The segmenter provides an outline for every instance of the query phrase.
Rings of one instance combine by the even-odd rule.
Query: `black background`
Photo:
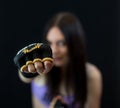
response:
[[[120,34],[119,30],[120,26],[120,20],[119,22],[120,15],[119,2],[114,0],[58,0],[60,1],[54,0],[35,1],[11,0],[2,0],[0,3],[0,18],[1,16],[0,25],[1,30],[0,35],[1,66],[0,83],[1,87],[0,88],[0,108],[3,104],[3,108],[8,108],[8,106],[12,108],[31,108],[31,98],[30,85],[22,82],[20,80],[18,77],[17,70],[13,62],[13,58],[18,50],[27,45],[34,42],[40,42],[41,40],[43,29],[46,22],[51,16],[58,12],[65,11],[69,11],[75,13],[79,17],[83,24],[85,31],[86,31],[87,47],[88,60],[98,66],[101,71],[103,79],[103,87],[102,104],[102,108],[120,108],[120,95],[119,91],[120,91],[119,79],[120,75],[119,73],[120,69],[119,65],[120,53],[119,46]]]

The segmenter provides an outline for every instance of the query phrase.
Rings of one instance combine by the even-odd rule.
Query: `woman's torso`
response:
[[[31,84],[33,102],[33,108],[49,108],[50,104],[50,100],[45,100],[45,96],[48,89],[47,88],[45,76],[38,76]],[[66,90],[65,89],[64,80],[61,84],[60,88],[60,92],[63,97],[63,98],[66,104],[67,103],[69,107],[70,108],[72,108],[69,106],[73,106],[71,105],[74,100],[74,96],[72,88],[71,88],[70,92],[71,90],[70,94],[67,94]],[[91,73],[90,70],[91,72],[91,68],[95,67],[96,68],[95,66],[89,63],[87,63],[86,66],[86,70],[88,78],[88,84],[89,82],[89,77]],[[39,106],[41,105],[42,107]],[[34,107],[35,106],[37,107]]]
[[[42,77],[38,77],[31,83],[32,95],[34,99],[33,103],[34,101],[35,103],[35,100],[43,106],[43,108],[49,108],[51,102],[52,101],[48,99],[47,101],[45,97],[48,89],[47,90],[47,86],[45,82],[45,77],[40,78]],[[73,103],[74,97],[72,93],[68,95],[65,90],[64,87],[64,86],[63,84],[60,88],[60,92],[65,102],[66,103],[67,103],[70,108],[72,101]],[[34,102],[33,104],[35,104]]]

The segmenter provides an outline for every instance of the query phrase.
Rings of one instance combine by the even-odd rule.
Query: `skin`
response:
[[[68,61],[68,51],[64,37],[62,33],[57,27],[53,27],[48,33],[47,38],[47,40],[51,47],[54,61],[54,64],[55,66],[64,68],[64,65],[65,67]]]
[[[46,61],[45,61],[43,65],[41,62],[36,62],[33,64],[29,64],[26,70],[24,71],[28,73],[28,72],[33,73],[37,72],[41,75],[44,75],[48,73],[54,65],[61,68],[63,71],[64,74],[65,67],[66,65],[69,61],[68,55],[68,51],[64,37],[64,36],[61,31],[56,27],[54,27],[49,30],[49,31],[46,38],[51,47],[53,55],[54,62]],[[87,74],[88,88],[88,92],[86,104],[85,103],[85,108],[100,108],[100,104],[102,92],[102,80],[101,76],[100,71],[97,67],[89,63],[86,63]],[[64,80],[61,86],[62,91],[61,91],[65,96],[66,94],[66,93],[64,89]],[[25,81],[23,82],[30,82],[30,78],[29,80],[24,78],[21,78]],[[55,104],[53,100],[52,107]],[[38,105],[37,108],[39,108],[40,105]],[[54,101],[56,99],[55,97]],[[60,96],[59,98],[61,99]],[[32,78],[31,80],[33,80]],[[41,82],[40,80],[39,82]]]

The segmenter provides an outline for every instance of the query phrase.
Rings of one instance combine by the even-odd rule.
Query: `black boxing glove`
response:
[[[66,103],[61,95],[58,95],[54,97],[53,98],[50,104],[50,108],[68,108],[68,107],[67,103]]]
[[[18,52],[14,58],[14,62],[15,64],[22,73],[24,69],[31,63],[33,63],[37,61],[43,62],[47,60],[51,61],[51,62],[53,61],[52,56],[52,51],[49,45],[48,44],[40,43],[35,43],[31,44],[25,47],[19,51]]]
[[[55,104],[54,108],[68,108],[67,104],[63,103],[59,100],[57,100],[57,102]]]

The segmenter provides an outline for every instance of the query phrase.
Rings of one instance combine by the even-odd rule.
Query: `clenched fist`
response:
[[[48,73],[52,68],[53,66],[52,51],[49,45],[48,44],[40,43],[35,43],[31,44],[25,47],[19,51],[18,52],[14,58],[14,62],[15,64],[21,72],[28,73],[33,73],[31,74],[37,73],[41,75],[44,74]]]

